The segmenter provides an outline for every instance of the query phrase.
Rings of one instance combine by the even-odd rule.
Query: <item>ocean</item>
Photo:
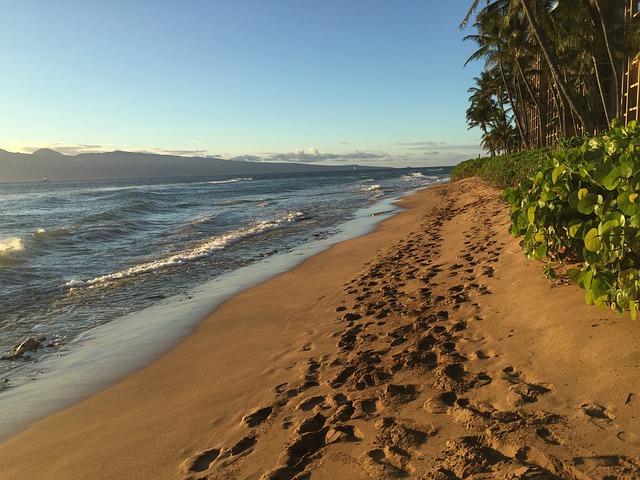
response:
[[[72,365],[95,363],[91,378],[112,369],[112,380],[139,364],[134,361],[120,371],[113,358],[123,356],[108,349],[102,355],[94,345],[113,333],[118,344],[143,336],[154,350],[151,354],[139,343],[133,348],[138,356],[157,355],[187,333],[221,299],[292,266],[295,262],[340,240],[362,234],[395,210],[392,200],[417,189],[449,179],[451,167],[434,168],[333,171],[318,173],[254,175],[237,177],[138,179],[0,184],[0,358],[0,407],[4,398],[19,398],[22,406],[30,397],[47,395],[46,376],[67,375]],[[12,358],[14,348],[28,338],[37,339],[40,349]],[[137,331],[137,317],[145,317],[146,330]],[[90,391],[81,390],[71,395],[82,396]]]

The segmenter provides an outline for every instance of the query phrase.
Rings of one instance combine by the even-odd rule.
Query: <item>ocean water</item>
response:
[[[121,320],[171,299],[189,298],[195,290],[215,279],[296,250],[303,246],[325,241],[344,231],[349,221],[371,214],[371,207],[419,188],[448,179],[451,168],[438,168],[353,171],[235,177],[55,182],[0,184],[0,356],[7,355],[26,338],[42,339],[42,348],[21,358],[0,360],[0,396],[44,374],[40,363],[54,361],[97,327],[115,322],[126,331],[127,323]]]

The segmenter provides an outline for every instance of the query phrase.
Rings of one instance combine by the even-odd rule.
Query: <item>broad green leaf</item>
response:
[[[619,166],[613,169],[605,178],[603,183],[604,187],[608,190],[613,190],[617,188],[623,180],[630,178],[633,174],[632,165],[628,163],[624,163]]]
[[[626,218],[621,212],[617,210],[614,210],[610,212],[605,216],[604,221],[606,222],[614,220],[619,223],[617,224],[620,226],[625,226],[626,222]]]
[[[591,288],[591,284],[594,272],[592,271],[594,270],[589,269],[588,271],[584,272],[582,277],[583,283],[583,288],[590,290]]]
[[[547,244],[546,243],[542,243],[538,245],[538,247],[534,250],[533,255],[534,259],[539,260],[541,260],[546,257],[548,250]]]
[[[628,218],[627,224],[632,227],[636,227],[636,228],[640,227],[640,214],[637,214]]]
[[[519,197],[516,191],[513,187],[509,187],[504,190],[502,194],[502,198],[511,205],[517,205],[519,201]]]
[[[596,169],[594,176],[595,180],[601,184],[603,184],[606,178],[611,172],[614,168],[614,165],[609,162],[605,163],[601,163]]]
[[[578,192],[578,200],[581,200],[585,198],[588,194],[588,189],[584,188],[581,188]]]
[[[530,224],[533,224],[535,220],[535,217],[536,207],[534,204],[527,209],[527,218]]]
[[[575,219],[576,220],[571,220],[568,225],[568,232],[570,237],[575,238],[581,238],[581,237],[580,233],[584,224],[581,220]]]
[[[582,288],[584,288],[583,280],[584,272],[576,268],[572,268],[567,271],[567,274],[571,280]]]
[[[610,155],[611,155],[619,151],[620,147],[618,140],[610,140],[606,142],[605,147],[606,152]]]
[[[581,253],[582,257],[586,264],[593,266],[594,265],[601,265],[602,261],[602,254],[598,252],[593,252],[589,250],[584,246]]]
[[[594,301],[594,304],[599,308],[605,310],[609,308],[610,306],[610,299],[608,295],[601,295],[603,296],[596,297]]]
[[[607,295],[610,291],[612,287],[614,279],[612,274],[605,272],[598,272],[594,277],[591,283],[591,290],[596,297],[601,297]]]
[[[628,270],[621,271],[618,275],[618,282],[621,288],[628,289],[634,287],[638,278],[638,269],[626,269]]]
[[[577,205],[580,199],[579,196],[579,191],[574,190],[569,194],[568,201],[569,205],[573,207],[577,207]]]
[[[551,202],[556,199],[558,195],[557,195],[556,191],[552,190],[550,190],[545,192],[541,195],[541,199],[545,202]],[[553,208],[553,204],[552,204],[548,207]]]
[[[623,309],[629,309],[630,305],[629,298],[624,292],[620,291],[616,294],[615,299],[615,303]]]
[[[561,164],[555,168],[554,169],[552,173],[552,180],[553,184],[556,184],[559,176],[563,174],[565,170],[565,165]]]
[[[591,138],[588,142],[588,146],[592,149],[596,149],[600,147],[601,143],[601,140],[597,138]]]
[[[587,193],[578,203],[577,207],[579,212],[588,215],[594,212],[596,205],[601,202],[601,197],[594,193]]]
[[[585,235],[583,239],[585,244],[586,249],[592,252],[597,252],[601,249],[602,245],[601,238],[599,234],[597,228],[591,228]]]
[[[601,222],[601,226],[599,228],[600,233],[603,234],[614,228],[619,227],[619,223],[616,219],[612,219],[602,223]]]
[[[632,216],[640,214],[640,199],[638,194],[634,191],[626,191],[618,194],[617,200],[620,211],[624,214],[628,216]]]

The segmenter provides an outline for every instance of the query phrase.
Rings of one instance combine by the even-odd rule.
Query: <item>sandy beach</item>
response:
[[[525,258],[516,240],[508,234],[508,206],[500,199],[500,191],[472,179],[427,188],[400,201],[403,211],[382,223],[374,233],[335,245],[292,270],[223,302],[190,336],[156,362],[82,402],[36,423],[0,445],[0,479],[376,479],[399,478],[450,479],[640,479],[640,325],[629,318],[585,305],[580,288],[544,278],[541,264]]]

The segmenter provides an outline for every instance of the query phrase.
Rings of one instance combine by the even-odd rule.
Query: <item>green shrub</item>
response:
[[[628,126],[622,127],[614,123],[609,131],[600,136],[584,140],[579,147],[558,148],[554,153],[546,156],[536,174],[521,182],[517,188],[509,187],[504,190],[503,197],[511,206],[511,232],[515,237],[523,236],[522,247],[528,258],[548,261],[544,272],[553,277],[557,267],[569,260],[576,261],[580,267],[568,270],[569,277],[586,291],[585,301],[603,308],[611,308],[619,313],[630,310],[632,318],[636,318],[640,289],[640,170],[640,125],[631,121]]]
[[[499,188],[503,188],[516,185],[521,180],[526,178],[535,172],[549,150],[545,148],[542,149],[532,150],[492,157],[486,157],[471,159],[461,163],[455,166],[452,172],[451,177],[453,181],[469,177],[479,177]]]

